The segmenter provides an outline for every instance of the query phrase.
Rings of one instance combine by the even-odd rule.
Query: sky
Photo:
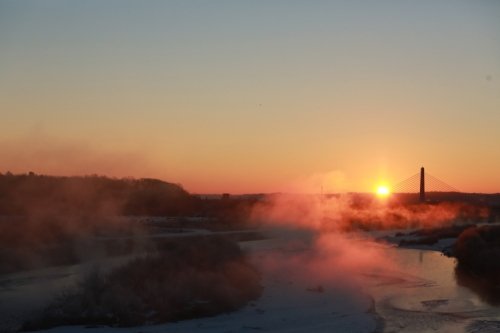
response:
[[[0,172],[29,172],[59,175],[101,174],[117,177],[154,177],[183,185],[191,193],[320,192],[371,191],[378,183],[394,184],[418,172],[420,167],[464,192],[500,192],[500,1],[484,0],[277,1],[200,0],[158,1],[99,0],[73,1],[0,0]]]

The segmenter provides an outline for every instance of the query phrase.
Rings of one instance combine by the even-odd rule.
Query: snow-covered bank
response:
[[[455,244],[457,237],[436,238],[435,241],[429,242],[427,236],[420,236],[416,234],[420,229],[411,229],[409,230],[402,230],[386,231],[377,235],[379,240],[401,248],[410,249],[434,251],[440,252],[446,255],[450,255],[454,244]]]
[[[103,272],[108,271],[129,261],[135,255],[128,255],[119,257],[105,258],[98,261],[87,262],[79,264],[53,267],[31,270],[4,275],[0,277],[0,332],[8,332],[15,331],[25,319],[30,317],[55,297],[65,292],[66,290],[75,288],[83,276],[89,272],[98,268]]]

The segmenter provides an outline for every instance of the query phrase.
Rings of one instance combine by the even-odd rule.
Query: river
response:
[[[500,308],[488,303],[476,293],[465,287],[458,284],[455,272],[455,259],[447,257],[436,251],[398,248],[387,249],[387,254],[396,262],[399,272],[390,272],[385,276],[369,277],[368,281],[370,286],[369,293],[374,297],[376,311],[385,321],[384,332],[400,332],[404,333],[423,332],[500,332]]]
[[[363,274],[363,283],[374,300],[375,310],[384,322],[383,331],[408,333],[419,332],[500,332],[500,308],[490,304],[477,294],[469,289],[458,284],[455,272],[455,259],[447,257],[435,251],[386,247],[386,256],[391,257],[396,264],[397,269],[377,274]],[[10,326],[16,326],[21,318],[45,304],[55,295],[74,285],[82,275],[81,273],[92,269],[93,263],[69,266],[57,267],[8,275],[0,278],[0,331],[6,330]],[[101,262],[102,266],[110,267],[127,259],[127,257],[110,259],[106,262]]]

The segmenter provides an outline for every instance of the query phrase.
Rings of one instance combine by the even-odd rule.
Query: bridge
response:
[[[400,194],[415,193],[419,193],[419,202],[426,202],[426,192],[433,192],[460,193],[459,190],[436,177],[431,175],[425,171],[424,167],[422,167],[419,173],[417,173],[398,183],[393,185],[391,189],[393,193]]]
[[[493,194],[475,193],[469,193],[463,192],[452,186],[440,179],[426,172],[423,166],[419,172],[396,184],[391,189],[394,194],[401,195],[412,202],[417,199],[417,194],[420,202],[426,202],[428,195],[432,197],[432,202],[449,201],[457,201],[470,204],[469,208],[474,207],[477,209],[488,209],[489,213],[487,222],[496,222],[500,221],[500,193]],[[473,211],[465,212],[466,216],[472,217],[476,220],[481,220],[479,211]]]

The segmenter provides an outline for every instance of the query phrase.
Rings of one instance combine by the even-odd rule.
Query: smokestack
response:
[[[419,198],[421,203],[425,202],[425,174],[424,167],[421,167],[420,176],[420,196]]]

